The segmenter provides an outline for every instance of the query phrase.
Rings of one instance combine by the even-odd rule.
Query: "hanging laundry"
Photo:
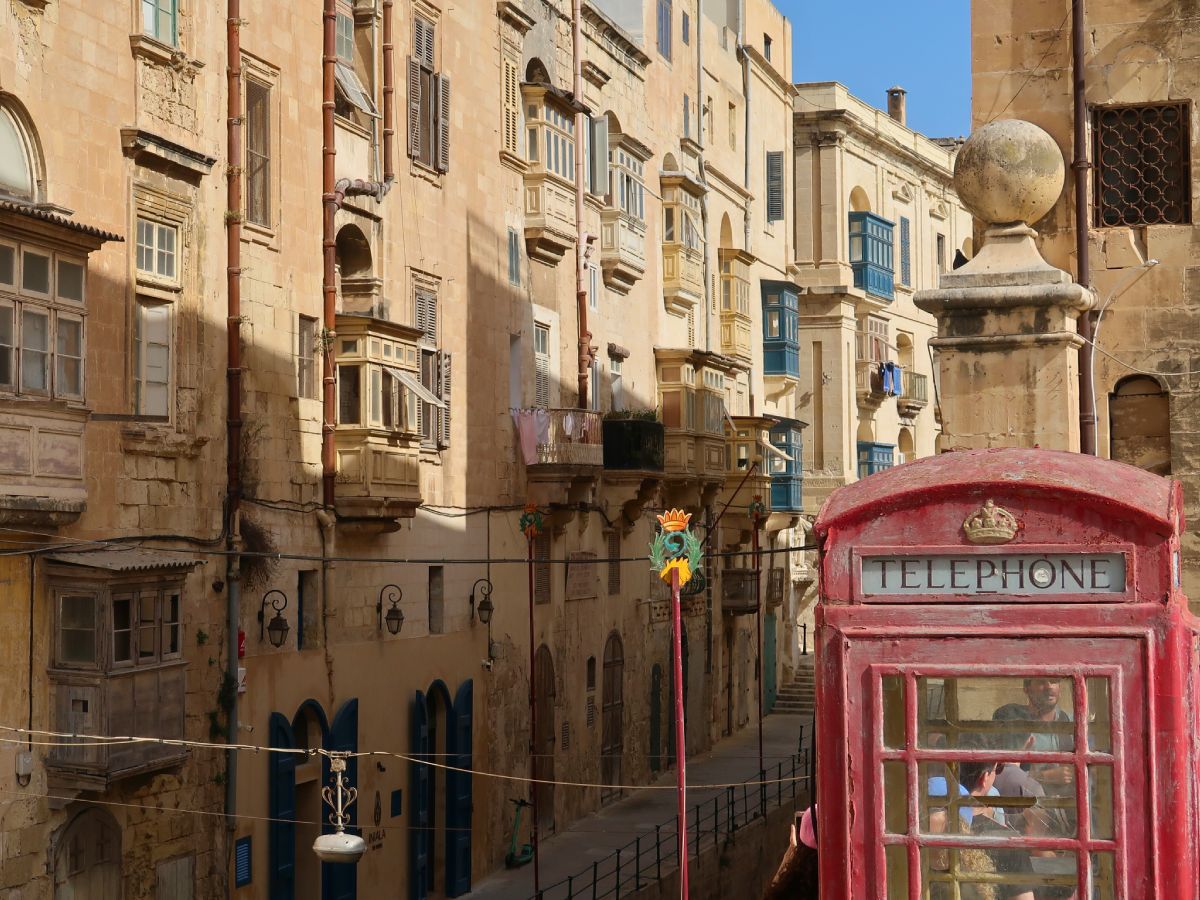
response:
[[[573,413],[567,413],[562,420],[562,424],[563,430],[567,439],[570,440],[573,438],[574,434],[575,419]]]
[[[880,363],[879,368],[879,375],[881,383],[881,390],[886,395],[890,395],[891,391],[891,379],[890,372],[885,363]]]
[[[903,370],[899,364],[896,364],[893,375],[893,388],[896,396],[903,396],[904,392],[903,387],[903,378],[902,380]]]
[[[535,408],[533,411],[533,417],[538,444],[550,444],[550,428],[551,418],[548,410],[544,408]]]
[[[537,441],[533,411],[529,409],[512,409],[511,414],[518,433],[518,438],[523,460],[527,466],[537,464]]]

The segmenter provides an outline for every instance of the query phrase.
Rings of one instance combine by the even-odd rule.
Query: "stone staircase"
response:
[[[791,683],[778,689],[776,701],[772,712],[776,714],[803,716],[809,718],[813,717],[815,709],[814,655],[810,653],[800,657],[800,661],[795,677]]]

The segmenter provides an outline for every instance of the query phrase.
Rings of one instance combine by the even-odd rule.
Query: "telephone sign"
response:
[[[1014,554],[960,555],[955,554],[867,556],[862,558],[861,569],[862,593],[873,595],[906,595],[957,594],[970,596],[1001,593],[1041,596],[1076,593],[1082,591],[1093,593],[1122,593],[1125,589],[1125,555],[1118,553],[1091,554],[1076,553]]]

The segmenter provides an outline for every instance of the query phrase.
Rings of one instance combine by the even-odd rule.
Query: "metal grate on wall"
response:
[[[1095,110],[1093,155],[1095,162],[1095,225],[1100,226],[1132,226],[1162,224],[1184,224],[1191,221],[1190,148],[1190,103],[1175,103],[1100,107]]]

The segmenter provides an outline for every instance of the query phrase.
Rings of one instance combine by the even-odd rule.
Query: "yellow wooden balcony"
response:
[[[574,187],[564,179],[543,169],[538,169],[524,176],[524,209],[526,249],[531,258],[555,266],[576,242]]]
[[[601,262],[605,284],[610,289],[620,294],[626,294],[644,276],[646,265],[645,236],[646,224],[620,209],[608,208],[601,212]]]
[[[703,255],[699,249],[688,247],[680,242],[663,243],[663,263],[664,301],[668,310],[684,315],[702,301],[704,291],[703,278]]]

